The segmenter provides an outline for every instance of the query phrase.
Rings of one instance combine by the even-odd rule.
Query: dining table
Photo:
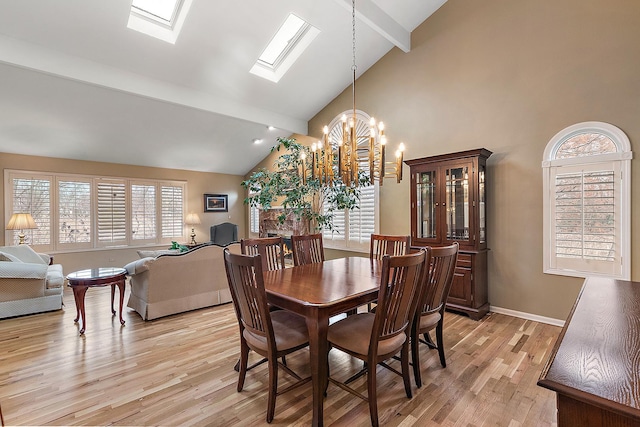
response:
[[[309,348],[313,395],[312,403],[313,407],[312,426],[323,426],[323,401],[328,379],[328,354],[329,348],[327,337],[330,317],[343,313],[352,311],[377,299],[383,262],[363,257],[347,257],[329,260],[323,262],[264,272],[264,280],[268,303],[305,317],[309,335]]]

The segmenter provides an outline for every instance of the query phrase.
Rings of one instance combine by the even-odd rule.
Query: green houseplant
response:
[[[276,203],[284,208],[283,213],[278,216],[278,221],[283,224],[288,212],[292,212],[297,219],[305,219],[309,221],[310,229],[319,231],[324,229],[333,230],[333,218],[336,211],[357,209],[360,195],[359,187],[370,185],[370,180],[368,175],[362,171],[358,172],[358,186],[346,186],[340,178],[336,176],[331,183],[323,182],[313,175],[310,159],[312,154],[310,148],[297,142],[292,138],[277,138],[277,143],[270,152],[281,152],[275,163],[272,171],[264,168],[254,172],[248,179],[242,182],[242,186],[248,190],[249,196],[244,200],[245,204],[259,207],[265,210],[269,209]]]

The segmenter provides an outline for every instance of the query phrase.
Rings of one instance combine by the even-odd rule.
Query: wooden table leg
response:
[[[74,286],[73,289],[74,295],[74,299],[76,304],[77,312],[76,319],[75,317],[74,322],[78,322],[81,317],[82,320],[82,326],[79,332],[80,335],[84,334],[86,327],[85,304],[84,305],[85,295],[87,290],[87,286]]]
[[[125,280],[121,280],[117,282],[117,287],[118,285],[120,296],[119,294],[120,299],[119,310],[119,318],[121,325],[122,325],[126,324],[122,316],[123,305],[125,288]],[[112,300],[112,306],[113,304],[113,298]]]
[[[111,287],[111,312],[113,316],[114,314],[115,316],[116,312],[114,308],[114,304],[115,288],[116,283],[112,283],[110,287]]]
[[[328,349],[327,334],[329,322],[328,316],[321,311],[317,311],[306,318],[309,335],[310,358],[313,394],[313,411],[312,426],[323,426],[323,401],[327,383],[328,369]]]

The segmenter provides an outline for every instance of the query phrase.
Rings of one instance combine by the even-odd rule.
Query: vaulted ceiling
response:
[[[277,136],[307,133],[307,121],[350,84],[352,55],[351,34],[351,3],[347,0],[246,0],[233,2],[217,0],[194,0],[176,43],[171,44],[127,28],[131,0],[22,0],[18,1],[0,0],[0,152],[23,154],[243,175],[267,155]],[[410,33],[447,0],[357,0],[357,63],[359,76],[395,46],[405,51],[410,50]],[[321,31],[317,37],[277,84],[248,72],[289,13],[294,13]],[[253,139],[264,139],[262,144],[253,144]]]

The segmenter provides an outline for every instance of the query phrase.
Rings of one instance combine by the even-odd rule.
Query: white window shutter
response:
[[[149,184],[131,184],[131,237],[133,241],[154,241],[156,234],[156,186]]]
[[[179,238],[184,236],[184,222],[183,218],[184,212],[184,191],[182,186],[176,186],[162,185],[161,190],[162,238]]]
[[[117,244],[125,244],[127,240],[126,227],[126,198],[125,183],[121,181],[99,180],[97,184],[97,239],[100,244],[108,245]]]
[[[13,187],[13,200],[12,213],[27,212],[31,214],[38,228],[31,230],[23,230],[30,245],[42,248],[50,248],[52,244],[51,237],[52,218],[51,191],[52,179],[49,177],[40,177],[36,178],[28,177],[15,177],[12,179]],[[13,233],[13,244],[18,244],[18,230]]]
[[[58,244],[81,248],[88,246],[92,239],[91,184],[89,180],[84,181],[68,179],[59,179],[58,184]]]

